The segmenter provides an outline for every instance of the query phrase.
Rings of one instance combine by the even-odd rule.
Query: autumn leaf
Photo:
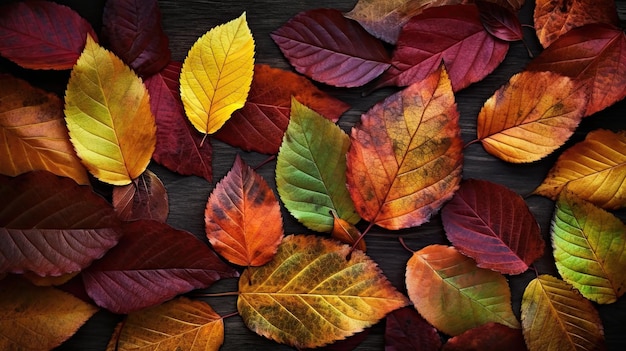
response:
[[[117,246],[108,252],[102,259],[95,262],[81,274],[83,279],[87,293],[98,305],[116,313],[129,313],[167,301],[177,295],[194,289],[205,288],[221,278],[237,277],[237,271],[223,263],[211,249],[188,232],[177,230],[163,223],[145,220],[128,222],[123,226],[124,234]]]
[[[298,72],[319,82],[339,87],[359,87],[373,80],[389,67],[389,55],[382,43],[368,33],[356,23],[346,18],[337,9],[316,9],[300,13],[293,17],[285,24],[271,33],[271,37],[291,64]]]
[[[519,328],[519,324],[513,313],[511,305],[511,294],[506,279],[499,273],[489,270],[478,268],[472,259],[461,254],[455,248],[441,245],[430,245],[414,253],[407,263],[406,278],[406,285],[409,297],[417,310],[427,321],[439,330],[452,336],[458,335],[468,330],[489,322],[496,322],[514,328]]]
[[[606,108],[626,97],[626,36],[622,31],[611,26],[599,24],[591,24],[578,28],[572,29],[553,43],[534,59],[529,64],[525,69],[535,71],[550,71],[564,75],[574,79],[580,85],[580,89],[589,89],[590,98],[585,116],[591,115]]]
[[[521,310],[522,327],[525,341],[530,351],[541,350],[606,350],[605,346],[602,323],[597,311],[589,301],[584,298],[568,284],[558,279],[548,275],[540,275],[529,283],[524,292],[522,301]]]
[[[283,140],[277,159],[276,168],[276,186],[280,197],[284,205],[295,218],[310,229],[321,232],[330,232],[333,227],[333,217],[330,211],[336,212],[339,217],[352,224],[357,223],[360,219],[349,196],[345,183],[345,155],[350,145],[350,139],[340,128],[330,121],[293,99],[291,106],[291,119]]]
[[[71,336],[96,312],[97,308],[69,294],[51,287],[37,287],[19,280],[6,278],[0,285],[0,350],[50,350],[58,346]]]
[[[215,133],[231,116],[234,111],[243,107],[247,98],[253,76],[254,56],[254,41],[246,20],[245,12],[240,17],[229,22],[213,28],[197,40],[190,50],[183,64],[180,79],[180,92],[186,114],[196,129],[205,135]]]
[[[203,178],[210,182],[212,181],[212,149],[210,141],[204,139],[191,124],[185,115],[179,93],[181,64],[177,62],[171,62],[163,70],[147,79],[145,84],[150,96],[151,110],[155,117],[157,127],[155,150],[152,157],[155,161],[173,171],[183,175],[195,175]]]
[[[619,22],[615,1],[609,0],[536,0],[534,15],[535,30],[538,38],[543,47],[548,47],[557,39],[562,35],[575,28],[584,26],[585,24],[602,23],[618,26]]]
[[[352,246],[356,249],[366,252],[366,247],[365,240],[362,240],[362,233],[352,224],[343,219],[338,217],[334,211],[330,211],[333,217],[333,227],[331,233],[331,237],[341,242]]]
[[[141,219],[151,219],[164,222],[168,219],[169,207],[167,193],[164,185],[158,177],[151,170],[147,170],[130,184],[123,186],[114,187],[112,194],[112,202],[115,209],[121,219],[127,221]]]
[[[566,188],[559,195],[554,216],[552,220],[551,231],[554,258],[560,275],[567,282],[575,287],[586,298],[599,303],[613,303],[626,292],[626,275],[623,270],[626,265],[626,255],[623,250],[626,245],[626,226],[620,219],[588,202],[580,199]]]
[[[576,144],[562,153],[541,184],[534,190],[534,194],[545,196],[555,200],[565,186],[581,198],[605,209],[616,209],[626,206],[626,187],[622,186],[626,183],[626,130],[616,133],[606,130],[596,130],[589,133],[585,140]]]
[[[49,1],[23,1],[6,4],[0,7],[0,35],[0,55],[27,69],[48,69],[63,70],[72,68],[81,54],[85,45],[85,39],[89,35],[95,39],[96,35],[90,24],[77,13],[68,7]]]
[[[223,343],[224,337],[224,324],[222,318],[205,302],[180,297],[162,304],[129,314],[127,318],[118,328],[122,327],[117,339],[114,335],[107,347],[107,351],[149,350],[160,350],[217,351]]]
[[[482,0],[477,0],[475,3],[479,11],[481,21],[487,32],[499,39],[507,41],[514,41],[523,40],[522,26],[517,16],[517,13],[511,9],[495,3],[493,2]]]
[[[416,350],[423,351],[437,351],[441,349],[441,339],[436,329],[425,320],[411,305],[394,311],[388,314],[386,318],[385,331],[385,351],[412,351]]]
[[[348,110],[350,106],[320,90],[305,77],[298,74],[261,64],[256,64],[254,70],[254,75],[248,98],[243,108],[234,112],[231,118],[214,134],[215,138],[246,151],[254,151],[269,154],[277,154],[289,122],[291,102],[292,97],[326,118],[336,122],[342,114]]]
[[[523,351],[527,350],[523,335],[521,330],[516,328],[511,328],[497,323],[491,322],[469,330],[457,336],[450,338],[443,346],[442,351],[464,351],[487,350],[498,350]]]
[[[147,166],[154,150],[156,129],[154,117],[150,111],[149,96],[142,82],[121,60],[88,37],[85,49],[73,69],[69,81],[65,95],[65,116],[72,144],[88,170],[101,181],[115,185],[126,185],[143,173]]]
[[[170,61],[171,53],[168,46],[169,41],[161,26],[161,14],[156,0],[106,0],[102,16],[103,25],[101,33],[103,42],[107,43],[110,49],[141,76],[148,77],[161,71]]]
[[[274,255],[283,237],[283,227],[280,206],[272,190],[262,177],[246,164],[237,156],[231,170],[215,187],[209,198],[206,206],[205,215],[206,234],[212,246],[216,251],[230,262],[242,266],[259,266],[268,262]]]
[[[76,154],[70,142],[62,111],[62,103],[57,96],[34,87],[25,81],[13,77],[7,74],[0,74],[0,159],[4,160],[0,164],[0,173],[12,176],[35,170],[46,170],[61,176],[70,177],[80,184],[89,184],[87,173]]]
[[[350,148],[347,155],[347,179],[348,189],[360,216],[368,221],[388,229],[397,229],[417,226],[425,222],[451,197],[458,187],[461,178],[462,160],[462,144],[458,122],[459,115],[446,70],[441,68],[426,79],[390,96],[373,107],[361,117],[361,123],[352,129]]]
[[[264,266],[247,268],[242,274],[239,283],[238,311],[249,328],[259,334],[279,342],[300,348],[318,347],[346,337],[374,324],[388,313],[407,304],[407,299],[394,288],[386,279],[373,261],[359,251],[353,251],[349,259],[345,259],[351,249],[346,245],[340,245],[333,241],[313,236],[291,235],[284,239],[274,259]]]
[[[462,182],[460,188],[452,199],[442,208],[442,220],[447,237],[460,252],[476,260],[478,267],[490,269],[506,274],[520,274],[527,270],[530,264],[543,255],[545,244],[541,235],[541,230],[535,218],[522,197],[502,185],[483,180],[468,179]]]
[[[504,59],[509,47],[508,42],[497,39],[486,31],[480,19],[479,11],[474,4],[468,5],[453,5],[429,8],[420,14],[411,18],[407,24],[403,26],[391,62],[392,66],[380,77],[376,84],[376,88],[387,86],[407,86],[425,79],[437,69],[443,60],[448,72],[454,91],[458,91],[473,83],[481,80],[495,69]],[[456,58],[463,54],[463,59]]]

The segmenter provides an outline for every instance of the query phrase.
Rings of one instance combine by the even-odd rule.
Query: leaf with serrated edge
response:
[[[346,257],[350,250],[349,246],[339,244],[334,241],[313,236],[292,235],[285,238],[273,260],[264,266],[248,268],[243,272],[239,282],[238,310],[246,325],[255,332],[278,342],[301,348],[317,347],[342,339],[376,323],[388,313],[407,304],[407,299],[392,286],[372,260],[359,251],[352,252],[349,261]]]

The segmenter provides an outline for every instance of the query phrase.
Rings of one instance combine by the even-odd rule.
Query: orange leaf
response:
[[[586,109],[587,95],[584,89],[580,89],[567,77],[551,72],[540,72],[524,71],[511,77],[508,84],[498,90],[484,105],[478,116],[477,125],[478,138],[487,152],[507,162],[522,163],[536,161],[548,155],[565,143],[572,134],[580,122]]]
[[[341,218],[333,211],[330,212],[333,216],[333,227],[331,233],[331,237],[343,243],[350,245],[354,245],[357,240],[361,237],[361,232],[352,224]],[[366,250],[366,245],[364,240],[360,240],[357,244],[355,248],[365,252]]]
[[[458,122],[459,116],[448,75],[443,67],[428,77],[389,97],[376,105],[361,117],[361,124],[352,129],[351,137],[352,141],[347,156],[347,181],[350,194],[357,210],[362,218],[387,229],[397,229],[417,226],[427,221],[457,189],[461,180],[462,160],[462,144]]]
[[[231,171],[217,184],[208,201],[205,213],[206,233],[214,249],[232,263],[243,266],[259,266],[268,262],[274,255],[283,235],[283,229],[279,203],[271,189],[262,177],[256,173],[237,156]]]

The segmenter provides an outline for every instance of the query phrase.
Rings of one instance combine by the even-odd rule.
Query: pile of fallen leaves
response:
[[[386,318],[386,342],[390,350],[420,344],[421,349],[603,350],[603,327],[594,304],[611,304],[622,296],[626,287],[626,225],[610,211],[626,206],[626,132],[598,129],[562,152],[543,182],[532,192],[556,201],[549,243],[544,242],[538,223],[521,195],[488,180],[463,179],[463,149],[455,93],[486,77],[504,60],[510,42],[524,39],[517,14],[523,0],[463,1],[360,0],[348,14],[332,9],[315,9],[297,14],[270,36],[297,73],[255,63],[255,40],[244,15],[209,30],[189,50],[183,63],[173,62],[156,1],[107,0],[100,35],[71,8],[45,1],[14,2],[0,7],[0,55],[27,69],[72,70],[62,99],[8,74],[0,74],[0,279],[0,349],[53,349],[75,333],[99,308],[127,316],[111,336],[108,350],[155,349],[213,350],[223,345],[224,321],[206,302],[179,296],[192,290],[206,288],[221,278],[238,278],[237,309],[245,324],[259,335],[302,349],[323,346],[348,337]],[[488,153],[508,163],[532,163],[564,147],[582,120],[626,97],[626,37],[618,27],[614,1],[539,1],[535,9],[535,30],[544,50],[486,101],[476,120],[476,140]],[[165,185],[147,167],[151,159],[175,172],[212,180],[210,137],[242,149],[276,156],[276,190],[239,157],[208,198],[204,215],[209,246],[191,234],[167,225],[168,201]],[[406,265],[406,296],[394,287],[367,253],[363,238],[374,225],[391,231],[420,226],[439,212],[449,245],[430,245],[414,253]],[[347,135],[335,122],[351,107],[320,90],[311,80],[340,88],[398,86],[397,90],[365,112]],[[512,309],[508,277],[525,272],[551,246],[559,276],[539,275],[524,288],[520,322]],[[284,233],[281,206],[313,233],[307,235]],[[94,184],[109,184],[113,195],[106,199],[94,191]],[[368,223],[362,233],[355,225]]]

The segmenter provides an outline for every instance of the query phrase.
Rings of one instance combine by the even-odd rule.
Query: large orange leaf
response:
[[[530,282],[526,288],[523,295],[521,310],[522,327],[525,341],[530,351],[541,350],[604,350],[605,346],[602,323],[598,313],[593,305],[568,284],[561,280],[548,275],[541,275]]]
[[[557,161],[541,184],[534,190],[534,194],[545,196],[555,200],[565,186],[571,191],[583,199],[591,202],[605,209],[616,209],[626,206],[626,130],[616,133],[606,130],[597,130],[589,133],[585,140],[573,146],[561,154]]]
[[[254,59],[254,40],[247,24],[244,12],[240,17],[225,24],[215,27],[197,40],[190,50],[183,64],[180,79],[181,96],[186,114],[196,129],[205,134],[211,134],[217,131],[230,118],[232,113],[244,106],[249,92],[253,75]]]
[[[0,74],[0,160],[0,173],[12,176],[35,170],[46,170],[61,176],[70,177],[80,184],[88,184],[89,180],[85,169],[76,154],[70,141],[63,117],[61,100],[55,95],[36,88],[25,81],[13,77],[7,74]]]
[[[508,162],[523,163],[536,161],[548,155],[565,143],[579,124],[586,110],[587,95],[584,89],[579,89],[568,77],[550,72],[540,72],[524,71],[511,77],[508,84],[499,89],[484,105],[478,116],[477,125],[478,138],[487,152]]]
[[[347,182],[349,191],[358,212],[362,218],[388,229],[396,229],[417,226],[428,220],[457,189],[461,178],[462,162],[462,144],[458,122],[459,116],[449,78],[444,67],[422,80],[380,102],[361,117],[361,123],[352,129],[350,148],[347,155]]]
[[[65,114],[71,140],[79,156],[92,174],[104,182],[116,185],[126,185],[143,173],[147,166],[155,149],[156,137],[155,119],[151,112],[148,93],[141,79],[134,74],[121,60],[88,37],[86,46],[72,71],[65,95]]]
[[[249,328],[259,334],[277,341],[301,348],[317,347],[342,339],[376,323],[388,313],[407,304],[407,299],[392,286],[377,267],[376,263],[359,251],[352,252],[348,260],[347,257],[351,247],[314,236],[293,235],[285,238],[280,246],[274,259],[264,266],[247,268],[242,274],[239,283],[238,311]]]

